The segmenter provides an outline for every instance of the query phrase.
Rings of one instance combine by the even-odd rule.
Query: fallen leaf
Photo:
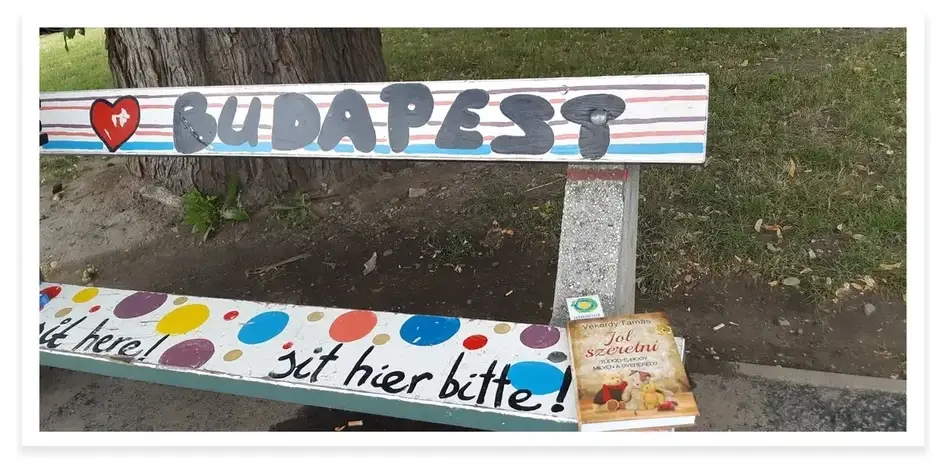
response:
[[[902,261],[901,261],[894,264],[881,264],[879,265],[880,269],[885,270],[892,270],[898,268],[902,265]]]
[[[808,254],[810,259],[816,259],[817,256],[813,249],[808,249]]]
[[[855,289],[859,291],[865,290],[863,289],[865,288],[861,285],[857,283],[854,282],[849,284]]]
[[[842,232],[844,229],[844,224],[841,223],[836,226],[837,231],[838,231]]]
[[[783,238],[782,233],[780,226],[776,227],[776,235],[778,239],[782,239]]]
[[[366,275],[375,270],[377,261],[377,254],[378,253],[374,252],[370,259],[364,264],[364,268],[363,275],[367,276]]]
[[[772,281],[768,283],[771,287],[775,287],[778,283],[778,281]]]
[[[772,252],[782,251],[781,250],[781,249],[773,245],[772,243],[768,242],[766,244],[767,249]]]
[[[858,241],[861,241],[866,239],[865,235],[859,234],[854,234],[853,233],[852,238]]]
[[[791,179],[795,176],[797,167],[793,159],[790,159],[788,170],[788,174]]]
[[[774,225],[770,224],[768,225],[763,225],[762,228],[763,230],[770,231],[776,231],[778,227],[778,225]]]
[[[839,297],[846,293],[850,291],[850,284],[848,283],[844,283],[842,287],[838,288],[835,293],[837,297]]]
[[[763,223],[763,219],[759,219],[755,222],[754,226],[754,230],[759,233],[761,230]]]
[[[812,272],[812,269],[808,267],[800,271],[799,274],[806,274]]]
[[[893,155],[894,153],[894,151],[892,150],[886,150],[886,155]]]
[[[749,61],[745,59],[740,65],[742,67],[746,67],[747,65],[748,67]]]
[[[798,278],[794,277],[788,277],[784,279],[783,279],[782,283],[787,286],[797,286],[800,284],[800,280]]]

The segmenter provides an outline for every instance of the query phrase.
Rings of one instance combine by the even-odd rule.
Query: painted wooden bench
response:
[[[708,88],[707,74],[413,83],[375,83],[82,91],[41,95],[41,155],[140,155],[302,158],[362,158],[456,161],[569,162],[553,318],[550,326],[325,307],[313,307],[121,290],[44,282],[41,273],[40,354],[45,365],[158,383],[489,430],[576,430],[576,409],[564,325],[566,297],[601,295],[607,315],[634,310],[634,280],[639,164],[644,163],[701,164],[705,159]]]

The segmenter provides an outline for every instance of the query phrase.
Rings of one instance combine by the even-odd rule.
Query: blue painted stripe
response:
[[[131,151],[153,150],[158,151],[170,151],[174,150],[174,144],[171,142],[143,142],[127,142],[120,147],[120,150]]]
[[[695,154],[704,152],[704,143],[696,142],[677,142],[673,143],[610,144],[608,148],[608,154],[617,155],[652,155],[675,154]],[[433,144],[414,144],[409,146],[401,153],[411,155],[491,155],[491,148],[488,144],[475,149],[441,149]],[[52,140],[42,147],[46,149],[67,150],[101,150],[105,147],[100,142],[86,141]],[[222,152],[234,152],[267,153],[272,151],[271,142],[259,142],[255,147],[245,144],[235,146],[218,143],[213,144],[213,153]],[[127,151],[174,151],[173,142],[138,142],[125,143],[120,149]],[[567,156],[579,155],[580,151],[578,145],[556,145],[551,150],[552,155]],[[352,144],[339,144],[334,149],[335,153],[350,154],[356,152]],[[393,151],[388,145],[375,145],[374,153],[389,154]],[[319,152],[320,148],[315,144],[308,144],[303,150]]]
[[[694,153],[702,153],[704,150],[704,143],[648,143],[644,144],[609,144],[607,154],[641,155],[677,154]],[[551,148],[551,153],[555,155],[579,155],[580,151],[578,145],[558,145]]]
[[[101,142],[87,141],[72,141],[50,140],[43,147],[44,149],[83,150],[101,150],[105,147]]]
[[[456,155],[488,155],[491,153],[491,149],[489,145],[483,145],[475,149],[440,149],[434,144],[415,144],[407,146],[403,153],[412,155],[419,154],[433,154]]]

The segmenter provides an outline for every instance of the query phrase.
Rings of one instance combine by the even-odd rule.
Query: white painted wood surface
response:
[[[577,418],[565,330],[552,326],[290,305],[41,283],[40,350],[47,365],[196,388],[492,430],[575,430]],[[289,356],[293,351],[299,374],[281,377],[290,371]],[[324,355],[333,356],[316,374]],[[683,359],[684,340],[676,338]]]
[[[549,326],[278,304],[149,293],[46,283],[39,287],[52,299],[40,309],[40,347],[43,352],[106,358],[136,365],[255,380],[264,379],[276,386],[305,386],[317,389],[453,408],[470,407],[500,414],[527,414],[537,419],[574,422],[576,414],[567,357],[567,345],[564,330]],[[276,378],[291,369],[287,356],[293,351],[297,365],[313,357],[300,371],[299,378],[292,376]],[[315,375],[321,357],[333,351],[335,356]],[[361,364],[373,369],[363,382],[364,371],[352,372]],[[507,383],[483,382],[497,379],[505,371]],[[413,376],[420,377],[411,391]],[[491,369],[489,379],[479,376]]]
[[[135,96],[142,116],[134,134],[114,154],[181,155],[174,149],[172,133],[174,103],[183,93],[198,91],[207,96],[210,114],[217,119],[228,96],[237,96],[238,106],[234,121],[235,129],[240,128],[252,99],[259,98],[262,104],[257,145],[225,145],[218,136],[206,149],[189,155],[278,157],[537,162],[608,163],[701,163],[705,160],[708,108],[708,74],[674,74],[665,75],[465,81],[423,82],[432,92],[436,107],[424,127],[410,128],[410,144],[402,153],[391,152],[388,140],[388,104],[380,99],[380,91],[389,83],[375,83],[95,90],[40,94],[40,114],[44,132],[49,136],[49,143],[41,147],[41,154],[88,155],[111,154],[92,128],[90,107],[96,99],[104,99],[112,103],[121,96]],[[345,89],[357,90],[366,101],[376,132],[376,147],[370,152],[360,152],[345,138],[333,150],[323,151],[315,144],[293,151],[273,150],[270,145],[273,103],[276,96],[290,92],[306,94],[318,107],[324,119],[335,94]],[[544,155],[516,155],[495,153],[490,146],[492,139],[500,135],[523,136],[523,131],[501,112],[499,102],[516,93],[536,95],[550,102],[555,111],[548,123],[555,136],[554,146]],[[566,121],[559,111],[566,101],[594,93],[608,93],[623,99],[626,106],[622,115],[610,124],[611,140],[606,154],[596,160],[583,159],[578,148],[579,125]],[[460,91],[475,88],[485,90],[490,94],[489,106],[471,110],[481,118],[474,130],[480,132],[484,140],[482,147],[474,150],[439,149],[434,143],[440,125]]]

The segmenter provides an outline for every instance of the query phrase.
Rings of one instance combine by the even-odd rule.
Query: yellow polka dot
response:
[[[318,321],[322,319],[325,313],[320,311],[316,311],[311,313],[307,316],[307,320],[310,322],[314,322]]]
[[[501,324],[497,324],[494,328],[494,331],[499,334],[503,334],[507,333],[511,330],[512,326],[506,323],[499,323]]]
[[[179,297],[173,301],[173,304],[177,305],[181,305],[187,302],[189,298],[185,297]]]
[[[378,345],[382,345],[388,342],[390,338],[391,337],[387,334],[377,334],[373,339],[373,344]]]
[[[156,331],[161,334],[176,335],[187,333],[199,327],[209,318],[210,312],[207,306],[200,304],[183,305],[175,309],[168,313],[160,319],[156,326]]]
[[[94,298],[99,292],[98,288],[90,287],[91,288],[86,288],[78,292],[73,296],[72,301],[76,303],[81,303],[86,302]]]
[[[54,314],[54,317],[58,317],[56,318],[62,317],[67,315],[71,312],[71,308],[70,307],[66,307],[66,308],[61,309]]]
[[[238,349],[234,349],[226,353],[223,358],[225,362],[230,362],[236,360],[242,356],[242,351]]]

